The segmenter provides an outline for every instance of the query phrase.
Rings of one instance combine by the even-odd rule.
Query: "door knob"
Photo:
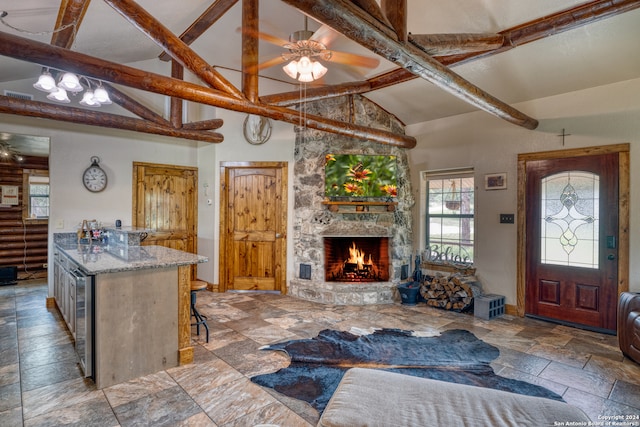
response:
[[[282,234],[280,233],[276,233],[275,236],[277,238],[281,238],[282,236]]]
[[[614,254],[609,254],[607,257],[608,260],[615,260],[615,258],[616,258]]]

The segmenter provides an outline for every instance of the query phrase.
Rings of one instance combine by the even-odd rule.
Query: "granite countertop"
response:
[[[57,248],[69,258],[79,265],[81,270],[88,274],[100,274],[143,269],[182,266],[207,262],[208,258],[203,256],[160,246],[137,246],[107,245],[99,243],[90,244],[70,244],[56,244]]]

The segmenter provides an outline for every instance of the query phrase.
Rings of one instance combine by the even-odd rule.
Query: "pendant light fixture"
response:
[[[45,68],[33,87],[44,92],[48,92],[47,99],[61,103],[71,103],[67,93],[70,92],[74,95],[87,89],[79,103],[84,106],[91,107],[98,107],[112,103],[107,92],[102,85],[102,81],[94,81],[84,76],[58,70],[59,78],[57,84],[55,79],[51,73],[49,68]],[[92,84],[97,87],[94,90]],[[84,79],[85,85],[81,84]]]

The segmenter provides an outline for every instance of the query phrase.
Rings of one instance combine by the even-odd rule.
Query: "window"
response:
[[[48,171],[30,170],[24,170],[23,191],[24,195],[23,216],[26,219],[47,219],[50,213],[49,182]]]
[[[441,262],[474,263],[474,202],[475,186],[473,170],[465,169],[459,170],[425,172],[426,226],[426,251],[425,258],[432,261]]]

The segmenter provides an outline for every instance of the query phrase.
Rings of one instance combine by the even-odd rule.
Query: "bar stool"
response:
[[[196,308],[196,301],[197,297],[196,293],[207,288],[207,283],[203,281],[199,280],[193,280],[190,284],[191,308],[191,316],[195,318],[195,323],[191,323],[191,326],[196,326],[197,335],[199,336],[200,330],[200,325],[203,325],[206,331],[206,342],[209,343],[209,330],[208,325],[206,320],[206,316],[202,315]]]

